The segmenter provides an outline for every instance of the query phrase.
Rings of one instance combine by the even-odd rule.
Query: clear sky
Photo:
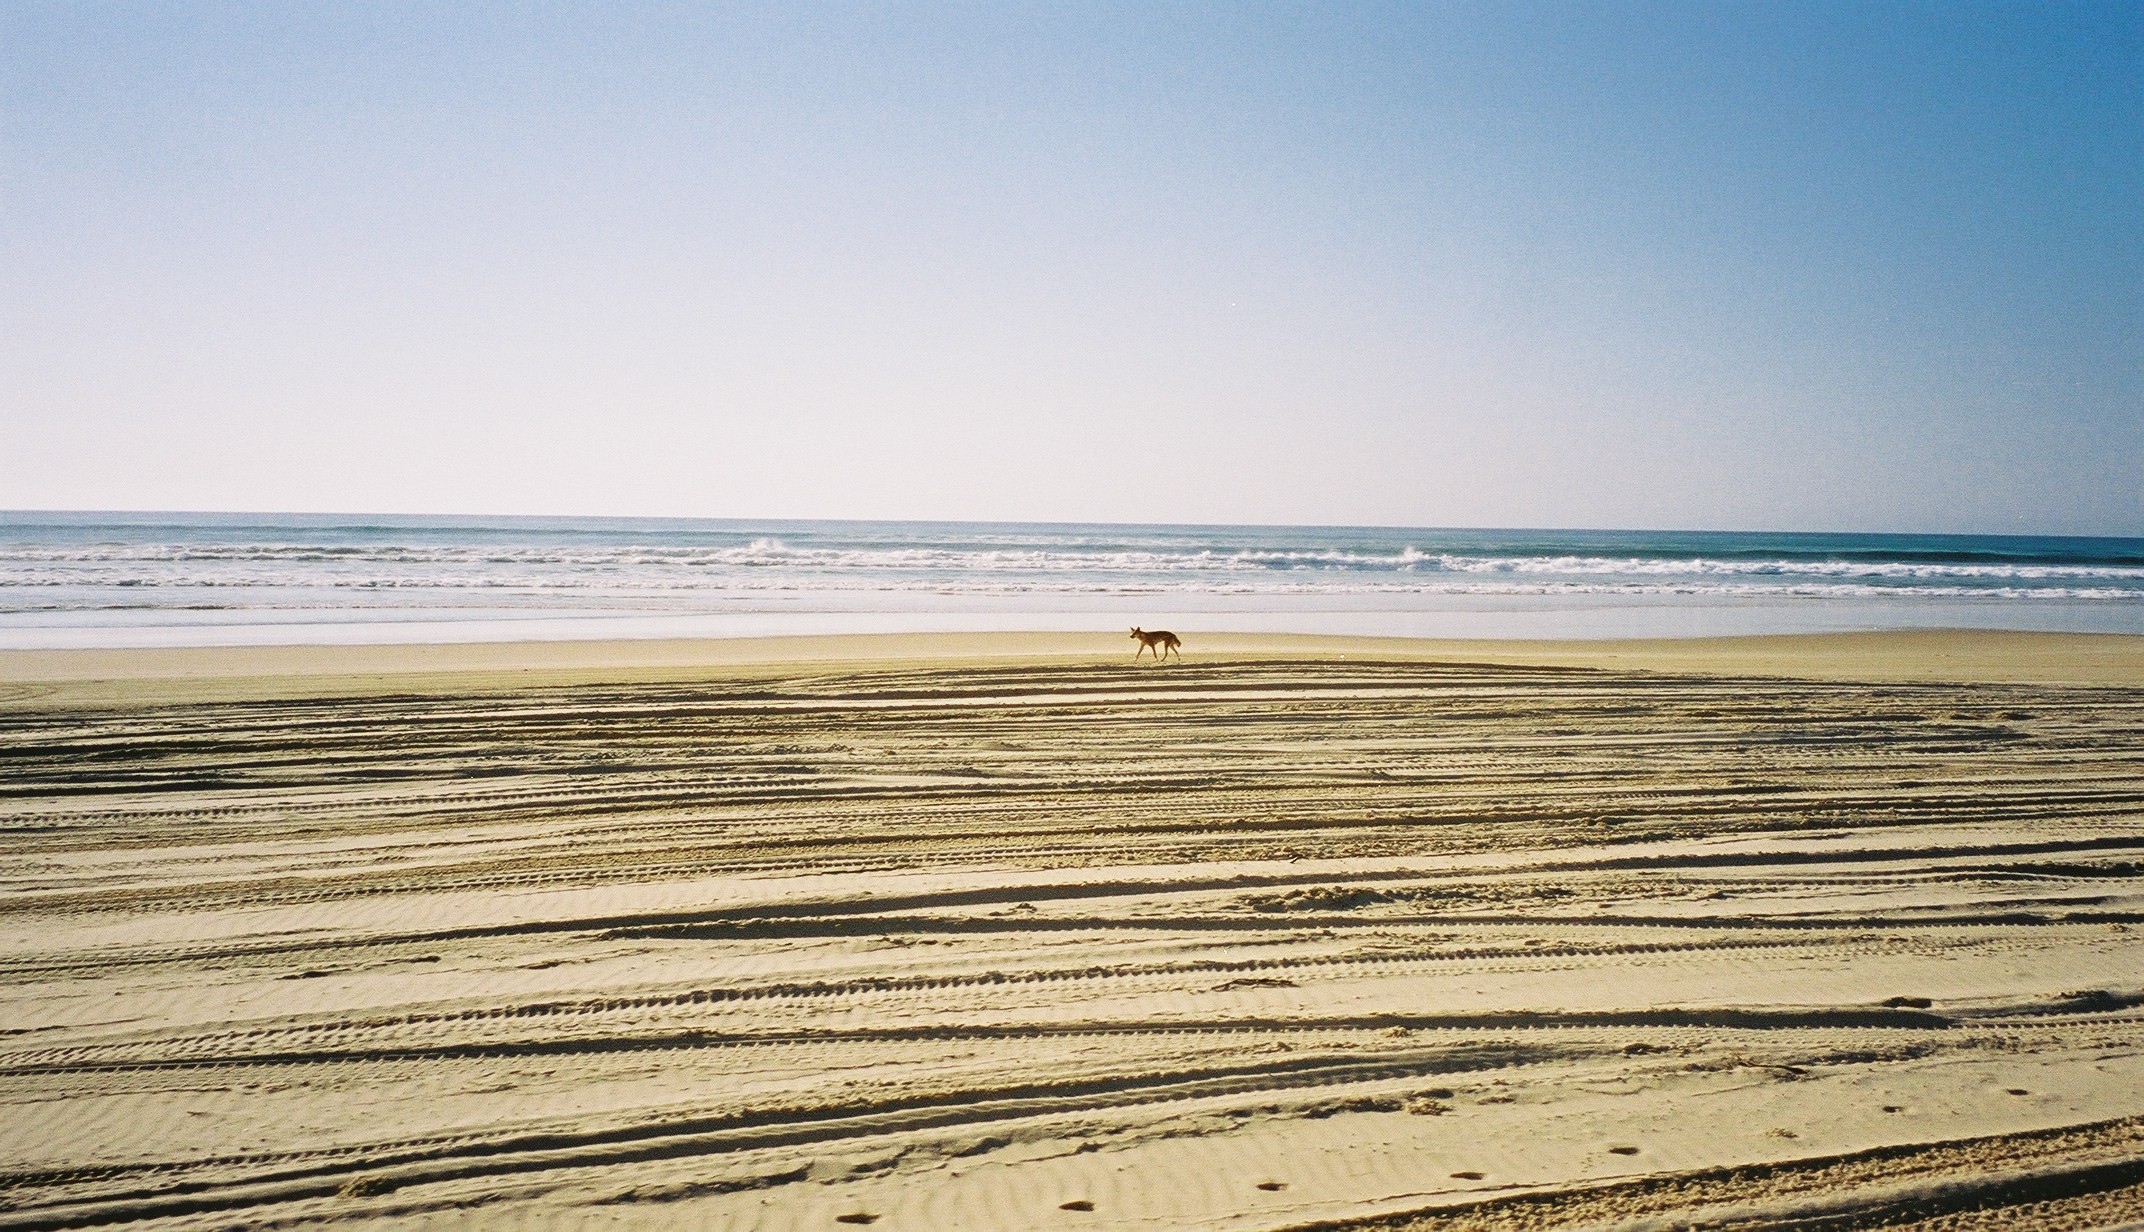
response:
[[[2144,4],[1916,3],[954,4],[0,4],[0,507],[2144,533]]]

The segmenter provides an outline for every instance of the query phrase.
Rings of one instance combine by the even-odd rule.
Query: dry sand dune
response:
[[[2114,1228],[2144,1215],[2144,655],[2131,638],[2053,645],[1955,638],[1934,669],[1925,642],[1855,643],[1791,647],[1688,649],[1684,667],[1819,665],[1799,679],[1678,672],[1675,648],[1400,655],[1393,648],[1200,656],[1165,669],[1070,658],[532,664],[442,656],[433,675],[213,679],[214,658],[143,657],[125,679],[68,683],[65,656],[17,658],[0,718],[0,1109],[0,1228],[434,1225],[796,1228]]]

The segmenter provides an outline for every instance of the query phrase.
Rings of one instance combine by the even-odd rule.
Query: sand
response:
[[[824,1228],[2116,1228],[2144,1215],[2144,639],[1952,633],[1648,643],[1421,643],[1188,636],[1184,663],[1134,665],[1121,638],[1061,636],[0,654],[0,1228],[300,1226]]]

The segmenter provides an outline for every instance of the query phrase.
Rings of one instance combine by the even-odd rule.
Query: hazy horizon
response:
[[[25,509],[667,517],[2136,536],[2144,533],[2144,9],[2133,5],[1600,3],[1572,5],[929,6],[439,9],[420,5],[6,8],[0,30],[0,505]]]
[[[260,518],[440,520],[445,521],[719,522],[749,524],[812,523],[874,525],[901,525],[1173,528],[1237,530],[1354,530],[1542,534],[1619,534],[1850,537],[1995,539],[2014,538],[2144,540],[2144,534],[2055,533],[2018,531],[1867,530],[1787,526],[1732,528],[1685,525],[1635,526],[1484,525],[1354,522],[1140,522],[1116,519],[899,518],[885,517],[759,517],[747,515],[686,515],[583,513],[533,513],[502,511],[443,512],[381,509],[210,509],[86,508],[0,508],[0,519],[46,516],[136,518]]]

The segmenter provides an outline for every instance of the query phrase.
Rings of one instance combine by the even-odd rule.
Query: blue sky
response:
[[[1411,5],[4,5],[0,27],[0,507],[221,509],[2144,533],[2144,8],[2133,4],[1518,3]]]

